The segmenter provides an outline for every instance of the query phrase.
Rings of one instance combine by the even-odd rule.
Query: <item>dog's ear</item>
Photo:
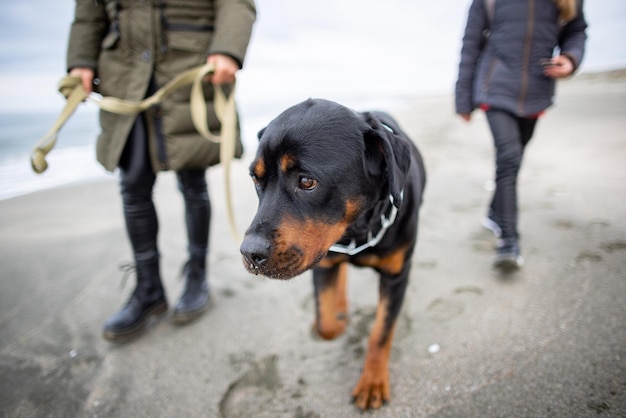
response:
[[[402,141],[396,137],[400,134],[395,132],[392,128],[385,124],[373,113],[366,112],[362,114],[365,121],[369,127],[364,134],[367,155],[366,164],[370,164],[369,171],[371,172],[373,166],[379,165],[381,155],[384,162],[384,174],[388,182],[389,188],[389,193],[392,197],[394,206],[399,207],[402,200],[402,192],[411,162],[410,151],[409,147]]]
[[[257,138],[260,142],[260,140],[265,131],[267,127],[265,127],[260,130],[259,131],[257,134]]]

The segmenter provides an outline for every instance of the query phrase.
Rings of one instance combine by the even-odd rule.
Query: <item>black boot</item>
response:
[[[204,258],[192,257],[185,265],[183,272],[186,278],[184,290],[175,308],[172,321],[177,324],[185,324],[195,319],[204,313],[207,309],[209,305],[210,295],[208,283],[206,277],[206,265]]]
[[[145,326],[151,316],[155,316],[166,312],[168,308],[166,297],[160,278],[158,262],[147,265],[136,265],[136,278],[137,282],[136,287],[126,304],[120,311],[115,314],[105,323],[103,331],[103,337],[108,340],[117,341],[129,339],[139,334]]]

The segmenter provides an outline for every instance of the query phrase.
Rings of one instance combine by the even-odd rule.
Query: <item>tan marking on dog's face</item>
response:
[[[277,229],[274,241],[274,246],[275,250],[272,256],[272,264],[276,264],[276,268],[281,269],[282,265],[289,268],[297,275],[310,268],[323,258],[330,246],[342,236],[347,226],[342,222],[334,225],[311,221],[299,222],[291,220],[285,220]]]
[[[317,298],[318,306],[316,324],[316,331],[320,337],[327,339],[331,339],[335,338],[343,333],[345,329],[347,321],[347,263],[343,263],[337,266],[336,274],[333,281],[318,294]]]
[[[284,154],[280,159],[280,168],[283,173],[285,173],[295,166],[296,161],[297,161],[295,157],[289,154]]]
[[[348,201],[346,205],[345,215],[340,221],[334,224],[330,224],[314,220],[297,220],[291,217],[286,217],[273,232],[272,243],[273,250],[263,269],[260,273],[273,278],[289,279],[311,268],[323,259],[329,248],[340,239],[349,225],[358,215],[360,204],[354,201]]]
[[[264,177],[266,172],[266,168],[264,160],[262,158],[258,158],[254,163],[252,171],[255,177],[259,178],[263,178]]]
[[[357,256],[356,263],[362,266],[377,268],[389,274],[395,275],[401,273],[405,262],[408,248],[407,246],[400,247],[392,253],[384,257],[380,257],[374,254],[362,255]]]
[[[357,200],[350,200],[346,202],[346,206],[345,215],[343,220],[346,225],[346,227],[355,220],[358,216],[362,206],[361,202]]]

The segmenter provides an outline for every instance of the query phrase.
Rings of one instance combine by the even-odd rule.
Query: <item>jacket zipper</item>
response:
[[[520,91],[518,99],[518,113],[523,116],[524,113],[524,103],[527,93],[529,76],[530,56],[532,42],[534,29],[535,13],[535,0],[529,0],[529,7],[528,20],[527,24],[523,55],[521,80]]]

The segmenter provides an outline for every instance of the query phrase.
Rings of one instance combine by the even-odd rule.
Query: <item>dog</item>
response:
[[[335,102],[319,99],[309,99],[284,111],[258,133],[259,145],[250,172],[259,199],[257,212],[246,232],[240,248],[244,266],[250,273],[263,275],[275,279],[288,280],[312,268],[316,306],[315,332],[324,339],[334,339],[344,332],[347,322],[347,267],[349,263],[361,267],[371,267],[380,275],[379,300],[361,376],[352,393],[353,401],[359,409],[379,408],[390,400],[390,389],[388,365],[396,321],[407,287],[412,255],[416,244],[419,214],[426,178],[423,160],[416,146],[388,114],[381,112],[356,112]]]

